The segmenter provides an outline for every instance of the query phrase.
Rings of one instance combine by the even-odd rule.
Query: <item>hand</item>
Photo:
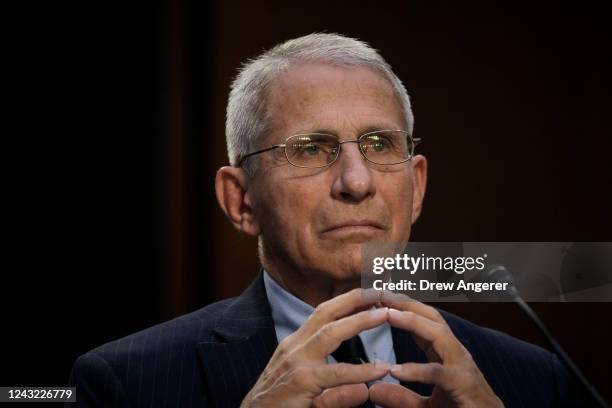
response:
[[[242,407],[271,407],[275,406],[292,407],[351,407],[360,405],[368,399],[368,389],[364,383],[384,377],[391,367],[388,363],[372,363],[356,365],[343,363],[333,364],[326,364],[326,356],[333,352],[343,341],[349,339],[362,331],[378,326],[387,321],[388,311],[387,307],[371,310],[359,311],[371,307],[376,301],[366,299],[361,289],[356,289],[332,299],[319,305],[305,323],[295,332],[283,340],[278,346],[261,376],[242,402]]]
[[[405,407],[446,407],[451,406],[468,407],[498,407],[504,405],[492,390],[467,350],[456,338],[439,312],[434,308],[413,300],[383,300],[383,304],[389,307],[389,324],[412,333],[418,346],[426,353],[429,364],[409,363],[392,366],[390,374],[400,380],[434,384],[432,397],[424,397],[400,385],[380,382],[370,388],[370,398],[373,402],[386,408]]]

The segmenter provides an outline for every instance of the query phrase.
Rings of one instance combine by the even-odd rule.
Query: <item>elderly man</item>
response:
[[[374,406],[397,407],[422,406],[556,406],[568,402],[569,376],[552,353],[497,332],[482,328],[415,301],[369,299],[359,290],[362,249],[368,243],[406,244],[422,206],[427,174],[427,159],[414,153],[413,116],[407,91],[381,56],[364,42],[333,34],[314,34],[285,42],[246,64],[233,83],[227,110],[227,145],[231,166],[219,169],[215,186],[220,206],[237,230],[258,237],[262,272],[239,298],[225,300],[91,351],[77,360],[72,375],[80,406],[148,407],[153,406],[335,407]]]

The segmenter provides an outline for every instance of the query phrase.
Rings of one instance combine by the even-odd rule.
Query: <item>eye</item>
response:
[[[376,140],[372,145],[372,147],[375,151],[380,152],[384,150],[388,147],[388,142],[381,140]]]
[[[317,139],[313,140],[314,137],[305,137],[292,144],[293,149],[295,150],[296,154],[303,156],[309,156],[314,157],[322,154],[326,155],[333,154],[337,148],[334,142],[329,140],[321,140]]]
[[[286,148],[287,157],[291,163],[299,167],[323,167],[335,159],[335,155],[338,149],[338,142],[335,136],[323,134],[294,135],[288,142]]]
[[[296,154],[301,155],[314,156],[318,155],[321,151],[321,146],[314,142],[302,142],[300,143],[296,143],[292,146],[296,153]]]
[[[364,152],[372,151],[373,152],[380,153],[390,149],[393,147],[391,141],[383,135],[371,135],[366,138],[363,142],[363,148]]]
[[[312,143],[310,143],[305,145],[300,149],[302,149],[304,154],[312,156],[318,155],[321,151],[321,147],[319,145]]]

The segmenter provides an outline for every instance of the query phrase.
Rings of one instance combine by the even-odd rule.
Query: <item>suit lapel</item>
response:
[[[239,406],[244,397],[256,382],[266,366],[278,344],[269,304],[267,298],[263,281],[262,273],[234,302],[233,301],[219,318],[213,332],[217,341],[206,342],[198,344],[198,350],[205,374],[206,390],[208,401],[212,406],[225,406],[232,407]]]

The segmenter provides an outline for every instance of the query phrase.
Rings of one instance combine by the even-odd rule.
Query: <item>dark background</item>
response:
[[[35,124],[46,130],[39,144],[25,142],[27,164],[13,171],[27,179],[13,195],[23,211],[7,215],[20,226],[8,239],[22,248],[6,255],[16,263],[6,268],[2,300],[3,335],[0,367],[1,385],[66,385],[73,359],[93,347],[240,292],[257,273],[256,242],[233,231],[215,202],[213,184],[216,169],[225,164],[224,116],[230,82],[240,63],[281,41],[316,31],[338,32],[363,39],[381,51],[411,93],[416,118],[415,135],[424,139],[420,151],[429,158],[430,170],[424,213],[414,228],[413,241],[612,241],[611,144],[611,14],[604,2],[560,4],[529,3],[400,1],[356,4],[313,1],[294,6],[285,2],[157,0],[106,5],[100,12],[94,41],[80,41],[73,52],[93,51],[94,61],[83,73],[70,66],[65,71],[88,96],[75,102],[91,114],[74,138],[66,139],[61,127],[77,119],[71,113],[58,112],[61,124]],[[533,304],[558,340],[604,395],[612,401],[608,370],[612,362],[612,304]],[[451,304],[444,307],[471,320],[547,347],[540,335],[513,304]]]

